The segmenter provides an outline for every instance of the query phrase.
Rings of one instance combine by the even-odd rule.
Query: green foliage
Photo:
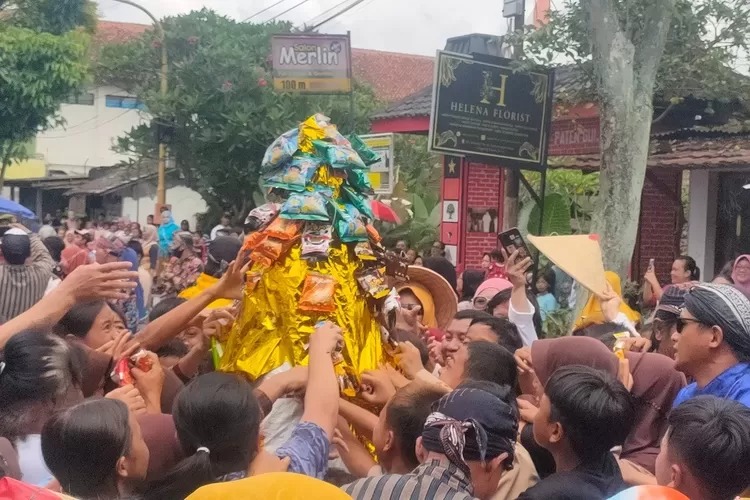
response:
[[[27,153],[24,143],[34,138],[37,132],[50,126],[61,102],[81,85],[87,74],[86,51],[88,37],[82,33],[71,31],[59,36],[48,33],[41,33],[15,26],[0,25],[0,101],[0,116],[0,187],[6,166],[13,160],[23,159]]]
[[[89,0],[17,0],[11,3],[13,10],[12,20],[15,25],[37,31],[60,35],[80,27],[91,33],[95,31],[97,19],[96,4]]]
[[[584,234],[589,232],[593,209],[593,201],[598,192],[599,172],[585,173],[578,170],[558,169],[552,169],[547,172],[546,192],[548,196],[553,194],[559,195],[568,203],[568,215],[567,232],[555,231],[559,234],[570,234],[571,231],[578,234]],[[520,191],[520,199],[522,206],[518,221],[523,221],[522,227],[528,227],[530,234],[536,234],[538,226],[538,214],[535,216],[536,204],[525,188]],[[541,176],[536,172],[524,172],[525,175],[534,189],[539,191]],[[546,230],[543,234],[550,234]]]
[[[750,81],[733,70],[745,66],[742,59],[750,46],[750,4],[744,0],[676,0],[664,53],[659,65],[654,93],[659,101],[668,102],[671,98],[693,96],[698,98],[724,100],[750,97]],[[591,99],[596,93],[598,81],[594,75],[591,52],[592,43],[588,26],[589,14],[580,0],[567,0],[550,13],[548,24],[538,29],[530,27],[524,37],[525,55],[530,62],[545,64],[564,62],[578,64],[583,71],[577,85],[570,85],[558,96],[560,100],[573,102]],[[653,8],[659,8],[653,0],[617,0],[612,2],[616,9],[620,26],[639,51],[651,48],[638,46],[653,17]]]
[[[530,214],[529,221],[527,227],[527,232],[534,235],[566,235],[571,234],[570,213],[570,201],[564,195],[557,193],[552,193],[545,196],[544,201],[544,212],[542,220],[542,230],[539,234],[539,225],[541,213],[540,207],[535,204]]]
[[[369,130],[369,116],[378,104],[370,88],[355,82],[355,124],[351,121],[349,96],[308,96],[279,93],[273,90],[269,56],[271,34],[290,31],[291,25],[287,23],[254,24],[237,22],[208,10],[163,19],[169,58],[169,89],[165,97],[161,97],[159,88],[161,43],[152,30],[130,43],[103,47],[95,74],[98,81],[121,86],[135,94],[156,118],[151,124],[134,130],[118,142],[121,150],[152,158],[156,157],[153,127],[169,119],[173,120],[175,129],[170,151],[189,186],[199,192],[214,211],[228,210],[242,217],[256,205],[254,193],[259,189],[260,162],[266,149],[278,135],[293,127],[313,113],[321,112],[332,118],[343,133],[350,133],[353,125],[359,134]]]
[[[554,338],[567,336],[570,332],[573,321],[573,311],[570,309],[564,308],[560,308],[548,313],[543,325],[543,329],[545,333],[545,338]]]

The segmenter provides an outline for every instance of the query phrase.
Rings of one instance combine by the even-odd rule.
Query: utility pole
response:
[[[160,92],[162,98],[166,97],[168,90],[168,56],[165,32],[162,25],[153,14],[144,7],[132,0],[115,0],[115,1],[135,7],[145,13],[153,21],[161,46]],[[160,135],[159,146],[157,185],[157,204],[161,206],[166,204],[166,167],[167,147]]]
[[[504,169],[504,190],[503,231],[518,226],[518,203],[520,183],[519,173],[514,169]],[[503,13],[504,17],[513,19],[513,27],[514,31],[522,33],[524,28],[525,8],[525,0],[504,0],[504,6]],[[519,42],[514,48],[513,53],[513,59],[520,59],[523,55],[523,44]]]

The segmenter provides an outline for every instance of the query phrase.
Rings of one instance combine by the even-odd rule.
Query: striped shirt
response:
[[[43,297],[51,276],[55,264],[47,249],[37,235],[33,234],[30,237],[31,263],[22,265],[14,265],[3,263],[0,267],[0,321],[8,321],[28,310]]]
[[[409,474],[401,475],[392,474],[374,477],[363,478],[341,488],[356,500],[433,500],[474,500],[472,484],[466,474],[448,461],[432,460],[421,465]]]

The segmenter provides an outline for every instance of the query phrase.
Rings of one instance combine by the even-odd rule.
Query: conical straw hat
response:
[[[569,235],[536,237],[538,236],[528,235],[529,241],[543,254],[551,261],[566,273],[591,292],[600,296],[606,289],[607,285],[598,234],[589,235]]]

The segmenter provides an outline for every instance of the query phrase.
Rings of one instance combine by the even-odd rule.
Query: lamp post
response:
[[[115,0],[115,1],[132,6],[140,10],[150,17],[153,22],[160,40],[161,48],[160,92],[162,97],[166,96],[168,89],[168,57],[165,33],[161,24],[154,15],[145,8],[132,0]],[[158,162],[157,203],[163,206],[166,202],[166,189],[165,185],[166,179],[166,166],[167,146],[160,138]]]

